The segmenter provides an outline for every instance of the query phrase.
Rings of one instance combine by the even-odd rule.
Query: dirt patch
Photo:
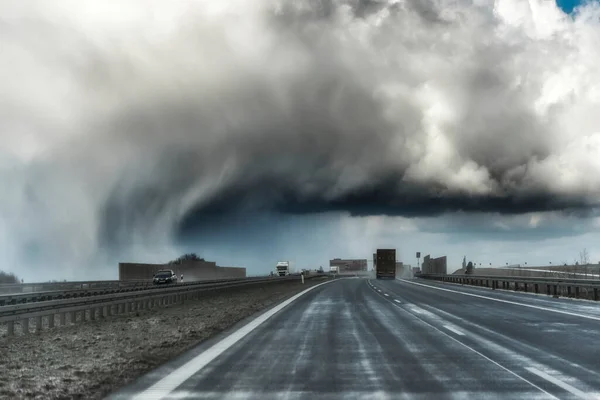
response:
[[[298,282],[274,283],[207,294],[199,300],[171,306],[111,317],[105,320],[87,322],[83,324],[60,327],[28,336],[4,337],[0,341],[0,399],[101,399],[115,389],[123,386],[152,369],[184,352],[202,341],[253,314],[277,303],[309,287],[322,282],[322,279],[314,279],[302,284]]]

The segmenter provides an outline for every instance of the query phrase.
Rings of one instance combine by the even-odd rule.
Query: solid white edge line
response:
[[[454,341],[464,347],[483,358],[509,373],[549,396],[550,398],[558,400],[560,399],[551,394],[515,372],[507,368],[464,343],[438,328],[413,313],[424,314],[417,308],[410,310],[414,312],[410,312],[404,308],[395,304],[391,303],[399,309],[407,313],[431,328]],[[414,283],[421,286],[431,287],[431,286]],[[454,332],[454,330],[449,328],[448,326],[444,326],[448,329]],[[409,283],[413,283],[412,282],[400,279]],[[448,289],[440,289],[444,291]],[[455,332],[460,335],[462,333]]]
[[[446,329],[458,335],[462,336],[466,335],[464,333],[453,327],[449,325],[443,325]]]
[[[306,293],[322,285],[337,281],[335,279],[312,286],[288,299],[266,312],[215,344],[186,363],[173,371],[150,387],[132,397],[134,400],[158,400],[167,396],[175,389],[217,357],[282,309]]]
[[[396,299],[394,299],[394,302],[401,304],[401,301]]]
[[[557,397],[551,394],[520,375],[495,361],[469,346],[445,332],[431,324],[426,321],[420,317],[397,305],[398,308],[411,315],[417,319],[431,328],[461,345],[476,354],[492,363],[502,369],[511,374],[535,388],[546,394],[553,399],[559,400]]]
[[[532,367],[526,367],[526,370],[548,381],[581,398],[586,399],[591,398],[584,392],[544,372]]]
[[[552,312],[573,316],[579,317],[592,320],[600,321],[600,317],[597,317],[586,315],[545,307],[533,305],[526,304],[517,302],[479,295],[445,288],[418,283],[403,279],[400,279],[400,281],[433,289],[455,293],[463,295],[495,301],[510,304],[536,309]]]

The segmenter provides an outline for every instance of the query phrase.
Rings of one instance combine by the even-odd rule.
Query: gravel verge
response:
[[[249,316],[276,304],[309,287],[321,283],[323,279],[310,279],[304,284],[297,282],[273,283],[207,293],[199,300],[186,302],[185,304],[139,311],[128,315],[121,315],[77,325],[69,325],[26,336],[2,337],[0,341],[0,399],[101,399],[114,390],[127,384],[147,372]]]

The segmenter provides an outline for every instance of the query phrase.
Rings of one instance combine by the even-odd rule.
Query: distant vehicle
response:
[[[153,279],[153,283],[156,284],[165,284],[176,283],[177,281],[177,276],[174,272],[173,270],[160,270],[154,275]]]
[[[376,264],[376,279],[395,279],[396,275],[396,249],[377,249],[376,256],[377,263]]]
[[[288,261],[281,261],[277,263],[276,268],[276,275],[279,276],[286,276],[290,275],[290,266]]]
[[[333,274],[339,274],[340,271],[338,266],[330,266],[330,270],[329,272]]]

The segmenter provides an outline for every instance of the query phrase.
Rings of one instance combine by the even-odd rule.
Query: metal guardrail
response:
[[[4,306],[0,310],[0,324],[7,324],[7,336],[15,335],[15,322],[19,322],[23,334],[29,333],[29,319],[35,318],[36,331],[41,331],[43,326],[43,318],[47,319],[49,328],[54,328],[57,315],[61,325],[67,325],[67,315],[69,324],[78,322],[77,314],[80,314],[79,322],[83,322],[120,314],[167,305],[179,303],[198,298],[202,292],[259,284],[283,282],[300,280],[301,276],[257,278],[253,278],[223,282],[203,283],[175,285],[164,287],[154,287],[148,290],[74,298]],[[304,279],[314,278],[317,276],[308,276]]]
[[[23,293],[30,293],[44,291],[75,290],[80,289],[115,287],[124,287],[147,286],[149,281],[146,279],[142,279],[138,280],[129,280],[125,281],[113,280],[89,281],[48,282],[13,284],[0,284],[0,295],[6,294]]]
[[[494,289],[509,290],[537,293],[545,293],[550,296],[557,297],[568,297],[600,300],[600,280],[554,278],[538,277],[502,276],[490,275],[429,275],[421,274],[416,276],[423,279],[469,285],[487,287]]]
[[[59,290],[39,291],[24,293],[0,294],[0,307],[10,305],[23,303],[53,300],[115,293],[119,293],[131,291],[148,290],[156,287],[151,280],[135,281],[98,281],[82,283],[79,285],[74,285],[74,288]],[[209,284],[221,282],[240,281],[257,278],[231,278],[229,279],[223,279],[200,281],[193,281],[182,283],[170,284],[180,286],[202,284]],[[108,282],[102,286],[101,282]],[[89,283],[93,283],[90,287]]]

